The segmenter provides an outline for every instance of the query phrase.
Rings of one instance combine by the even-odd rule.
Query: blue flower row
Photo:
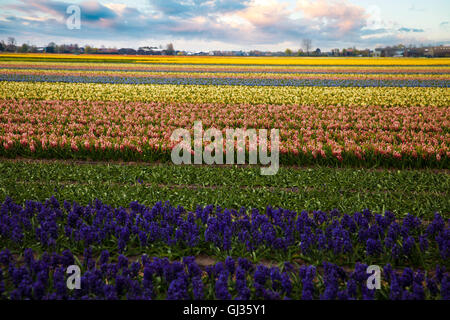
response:
[[[82,299],[109,300],[124,299],[135,300],[166,299],[173,300],[196,299],[244,300],[255,299],[298,299],[309,300],[318,299],[327,300],[384,299],[399,300],[450,299],[450,275],[444,267],[437,266],[435,272],[414,271],[410,267],[395,271],[390,264],[385,265],[380,275],[381,288],[377,289],[368,287],[370,273],[366,264],[356,263],[352,270],[346,270],[332,263],[324,262],[321,267],[310,265],[298,265],[287,262],[278,266],[268,266],[261,264],[253,264],[248,259],[227,257],[225,261],[201,267],[192,256],[183,257],[181,261],[170,261],[166,258],[150,257],[143,255],[132,260],[120,254],[114,261],[106,249],[96,258],[89,249],[85,249],[83,257],[75,257],[70,250],[66,250],[61,254],[44,252],[38,259],[32,249],[26,249],[21,254],[23,259],[11,254],[7,248],[0,253],[0,299],[32,299],[39,300]],[[68,289],[67,268],[78,263],[80,267],[80,287],[76,290]]]
[[[157,69],[124,69],[116,68],[118,69],[110,68],[95,68],[90,71],[101,71],[124,72],[150,72],[154,73],[173,72],[184,74],[197,73],[252,73],[275,74],[350,74],[361,73],[359,69],[353,70],[352,69],[346,70],[339,70],[323,71],[319,69],[319,71],[309,70],[304,71],[298,70],[293,71],[279,70],[269,70],[261,68],[260,70],[230,70],[226,69],[220,70],[211,70],[205,69],[201,70]],[[40,67],[32,66],[26,66],[24,67],[12,65],[10,66],[0,66],[0,70],[3,69],[37,70],[50,71],[58,70],[65,71],[86,71],[89,69],[81,68],[72,68],[68,69],[63,66],[59,68],[49,68],[44,66]],[[448,72],[434,71],[408,71],[408,73],[384,71],[372,71],[368,72],[364,70],[362,74],[391,74],[395,75],[402,74],[414,75],[419,74],[446,75],[450,74]]]
[[[280,260],[298,258],[312,262],[327,260],[353,263],[362,257],[368,261],[380,263],[391,262],[395,265],[407,264],[425,267],[439,263],[446,265],[450,256],[450,235],[449,220],[445,221],[440,214],[436,213],[433,221],[426,223],[409,214],[402,219],[397,219],[392,212],[386,211],[384,215],[374,214],[368,210],[351,214],[342,214],[335,210],[330,212],[316,211],[311,214],[269,207],[263,212],[253,208],[249,213],[244,207],[238,211],[209,206],[199,207],[193,212],[188,212],[182,206],[174,207],[167,203],[158,202],[151,208],[132,201],[129,209],[110,207],[97,200],[91,205],[83,206],[65,201],[62,206],[53,196],[44,203],[28,201],[22,207],[8,198],[0,205],[0,241],[10,248],[22,249],[37,243],[43,248],[57,249],[63,247],[78,248],[107,245],[115,247],[119,253],[136,251],[143,252],[171,247],[184,252],[193,252],[200,247],[205,254],[222,253],[243,256],[268,256]]]

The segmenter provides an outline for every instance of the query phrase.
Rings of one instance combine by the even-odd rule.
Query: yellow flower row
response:
[[[288,67],[280,65],[235,65],[233,66],[229,65],[195,64],[197,65],[185,64],[174,64],[154,63],[148,64],[124,63],[114,63],[100,62],[96,63],[86,62],[61,62],[57,60],[53,61],[26,61],[14,60],[2,61],[0,56],[0,66],[11,66],[12,69],[16,66],[37,67],[46,67],[54,69],[72,68],[76,67],[90,69],[101,68],[122,70],[120,69],[157,70],[180,70],[185,69],[192,70],[192,69],[205,71],[212,70],[222,70],[255,71],[296,71],[327,72],[331,71],[336,72],[347,72],[351,71],[357,73],[371,72],[376,71],[390,73],[401,73],[400,71],[428,72],[429,71],[443,73],[450,73],[450,65],[409,65],[401,67],[391,66],[374,66],[355,65],[351,66],[317,65],[301,65]]]
[[[24,99],[59,100],[117,101],[168,102],[207,103],[240,104],[266,104],[333,105],[337,106],[344,105],[364,105],[399,106],[437,106],[444,107],[450,105],[449,88],[415,87],[299,87],[221,86],[181,85],[149,85],[115,84],[74,83],[18,82],[0,82],[0,99]]]
[[[70,59],[74,61],[91,60],[111,60],[132,61],[146,63],[200,64],[236,64],[273,65],[450,65],[450,58],[433,59],[421,58],[367,58],[319,57],[216,57],[170,56],[131,56],[109,55],[89,55],[85,54],[81,55],[53,54],[0,54],[0,58],[9,58],[14,57],[21,58],[44,59]]]
[[[332,73],[281,73],[247,72],[182,72],[172,71],[168,72],[136,71],[123,71],[85,70],[55,69],[48,70],[32,69],[12,69],[0,69],[0,74],[5,74],[52,75],[98,76],[129,77],[159,77],[163,78],[178,77],[187,78],[194,77],[199,78],[203,77],[210,78],[235,78],[282,79],[304,78],[327,79],[388,79],[411,80],[418,79],[441,80],[450,80],[450,74],[406,74],[402,73],[386,74],[345,73],[344,74]]]

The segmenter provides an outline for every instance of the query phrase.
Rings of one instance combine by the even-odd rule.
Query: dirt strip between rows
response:
[[[153,161],[155,162],[133,161],[111,160],[104,161],[90,160],[84,160],[52,159],[39,159],[19,157],[15,158],[10,158],[0,157],[0,162],[19,162],[30,163],[55,164],[78,165],[112,165],[135,166],[179,166],[169,162]],[[387,171],[424,171],[434,173],[450,174],[450,169],[426,168],[408,168],[402,169],[396,168],[374,167],[369,168],[360,166],[354,166],[354,167],[347,165],[343,167],[324,166],[314,165],[305,166],[289,165],[284,165],[280,164],[280,168],[291,169],[309,169],[326,168],[340,170],[355,169],[369,171],[376,171],[380,172]],[[215,164],[210,165],[206,164],[192,164],[191,166],[201,167],[232,168],[236,167],[241,168],[258,168],[263,167],[260,165],[254,165],[246,164],[242,165],[228,164],[219,165]]]

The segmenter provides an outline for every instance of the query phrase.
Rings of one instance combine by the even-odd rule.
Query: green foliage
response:
[[[130,202],[135,200],[147,205],[152,205],[158,201],[169,201],[175,205],[182,205],[189,210],[194,210],[196,205],[216,204],[223,207],[238,208],[242,206],[263,209],[268,205],[300,211],[327,210],[338,209],[343,212],[350,213],[368,208],[379,213],[390,210],[401,216],[409,213],[429,219],[437,212],[445,215],[450,212],[450,177],[446,171],[418,170],[384,170],[318,167],[304,168],[282,167],[275,176],[261,176],[259,167],[241,166],[178,166],[166,164],[153,165],[137,164],[130,165],[118,164],[95,164],[63,162],[2,161],[0,165],[0,201],[4,200],[7,195],[16,201],[35,200],[43,201],[53,195],[62,200],[73,200],[85,205],[97,198],[113,206],[128,206]]]

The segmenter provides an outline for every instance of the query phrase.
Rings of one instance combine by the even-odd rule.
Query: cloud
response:
[[[231,0],[196,0],[192,1],[180,0],[149,0],[150,5],[156,10],[167,16],[175,16],[179,17],[194,16],[204,15],[216,13],[225,13],[243,9],[247,7],[249,1]]]
[[[22,4],[7,5],[6,8],[16,10],[16,11],[34,15],[43,14],[55,19],[63,19],[66,15],[66,10],[71,4],[66,2],[47,0],[21,0]],[[81,2],[80,4],[81,14],[81,19],[85,21],[95,22],[101,19],[113,19],[118,18],[117,12],[93,0]]]
[[[368,35],[372,35],[385,34],[390,32],[390,30],[385,28],[378,28],[376,29],[365,29],[361,31],[361,35],[366,36]]]
[[[410,11],[420,12],[424,12],[428,10],[425,8],[416,8],[415,5],[411,5],[408,9]]]
[[[403,32],[412,32],[417,33],[424,32],[424,30],[423,29],[409,28],[401,27],[403,28],[399,28],[398,31]]]
[[[82,3],[81,3],[80,7],[81,11],[81,20],[90,21],[97,21],[101,19],[113,20],[120,16],[113,10],[95,1],[87,1]]]
[[[268,1],[252,1],[246,9],[241,10],[237,13],[239,17],[243,18],[245,20],[250,24],[255,27],[260,27],[262,28],[275,25],[278,25],[284,21],[289,21],[289,16],[291,11],[287,9],[287,5],[273,0]]]
[[[302,0],[297,2],[297,7],[301,10],[306,17],[320,24],[320,28],[330,28],[337,30],[337,34],[344,35],[359,30],[366,25],[368,16],[365,10],[361,7],[350,3],[346,1],[334,1],[320,0],[314,1],[306,0]]]
[[[18,14],[14,16],[0,14],[0,35],[21,37],[32,41],[36,38],[52,39],[56,37],[67,38],[85,42],[92,40],[101,41],[127,41],[134,44],[141,39],[179,39],[186,42],[219,42],[232,44],[247,48],[258,45],[273,45],[290,43],[299,46],[302,38],[311,38],[314,46],[340,47],[350,45],[371,46],[375,43],[391,44],[420,33],[424,33],[424,29],[407,28],[384,24],[379,7],[373,6],[366,9],[347,0],[298,0],[294,5],[274,0],[148,0],[149,6],[145,8],[119,3],[109,3],[92,0],[81,2],[81,30],[68,30],[65,24],[67,16],[66,9],[71,3],[58,0],[19,0],[12,4],[4,6]]]

